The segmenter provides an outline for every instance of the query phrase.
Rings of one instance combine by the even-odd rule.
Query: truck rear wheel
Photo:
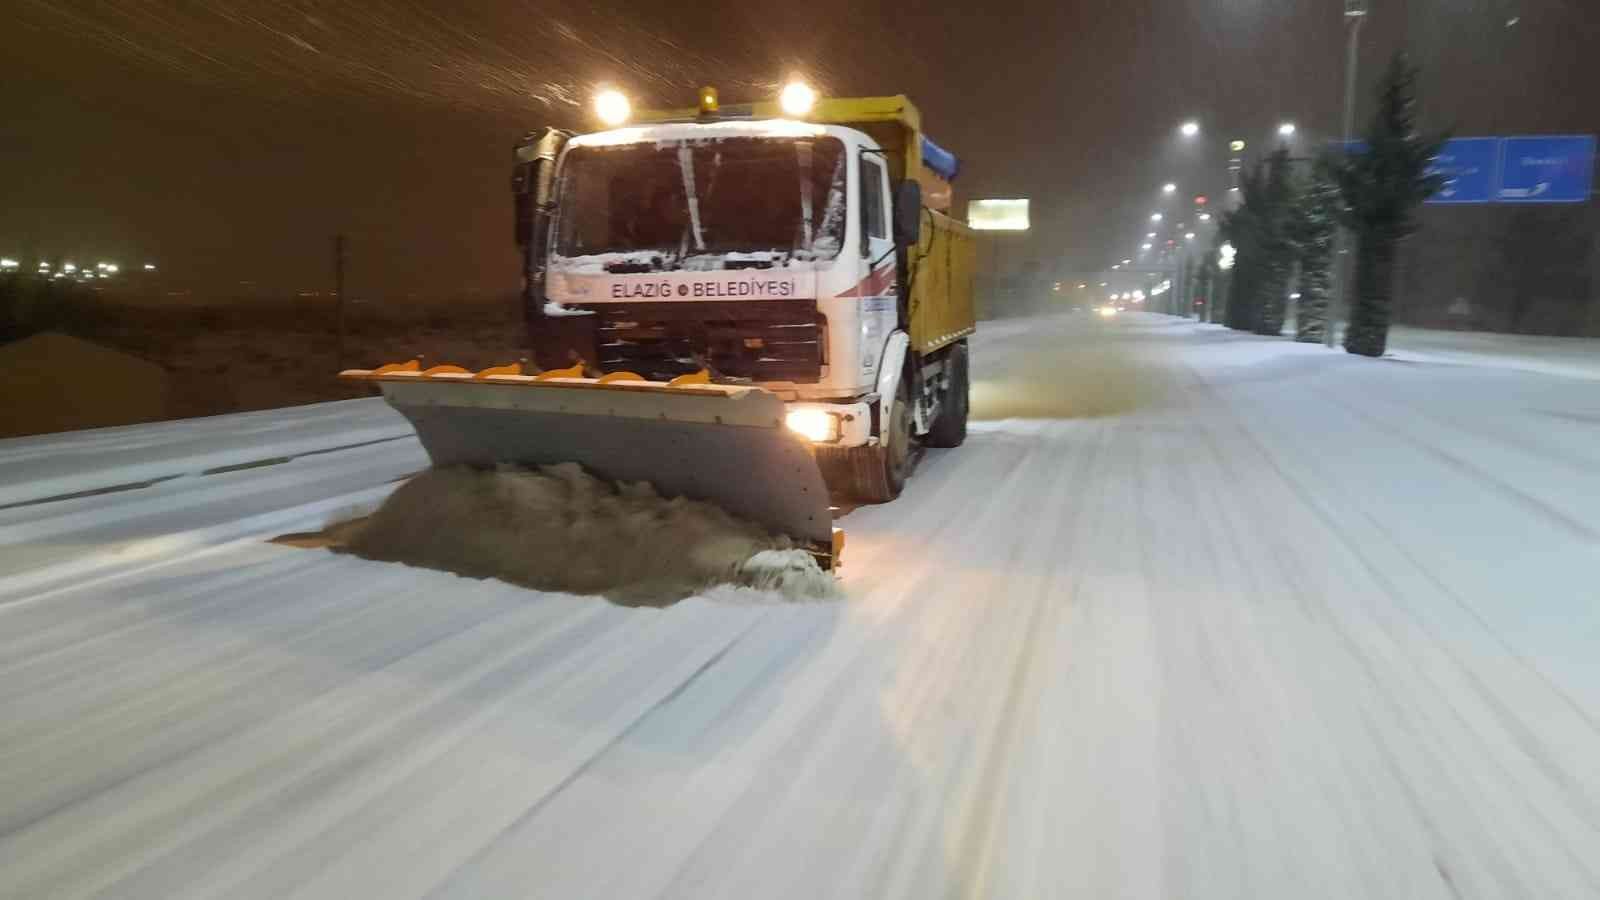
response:
[[[968,352],[966,343],[962,342],[952,347],[946,363],[950,370],[945,394],[941,399],[940,413],[934,422],[926,438],[928,446],[938,448],[952,448],[961,446],[966,438],[969,403]]]

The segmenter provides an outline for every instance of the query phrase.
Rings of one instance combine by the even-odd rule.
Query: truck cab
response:
[[[823,101],[797,116],[763,103],[723,109],[704,91],[700,109],[642,113],[615,127],[577,136],[548,131],[531,135],[517,150],[518,238],[524,249],[529,337],[539,367],[662,382],[687,378],[761,387],[787,401],[789,426],[811,444],[829,479],[870,500],[897,495],[919,446],[958,443],[966,428],[966,338],[973,330],[971,233],[946,215],[956,161],[921,134],[919,112],[903,97]]]

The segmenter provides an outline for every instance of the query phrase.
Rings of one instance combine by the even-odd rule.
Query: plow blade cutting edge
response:
[[[785,405],[779,396],[759,388],[695,383],[692,377],[669,383],[614,376],[597,379],[554,373],[525,377],[510,366],[474,374],[449,365],[424,370],[412,363],[340,372],[342,378],[377,382],[388,403],[409,419],[434,466],[491,466],[502,463],[536,466],[572,462],[611,482],[650,482],[661,495],[710,502],[737,516],[794,539],[828,569],[836,566],[844,535],[832,527],[829,494],[809,447],[785,426]]]

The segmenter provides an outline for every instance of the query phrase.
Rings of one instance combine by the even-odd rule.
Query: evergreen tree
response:
[[[1280,334],[1284,317],[1287,284],[1293,263],[1293,247],[1288,229],[1293,193],[1289,171],[1290,161],[1287,149],[1280,149],[1259,163],[1241,179],[1241,205],[1223,216],[1221,235],[1235,247],[1236,254],[1229,292],[1227,324],[1232,328],[1266,334]]]
[[[1217,301],[1213,294],[1218,284],[1218,251],[1213,248],[1203,254],[1195,268],[1192,283],[1191,296],[1199,300],[1202,304],[1195,312],[1196,318],[1203,322],[1215,321],[1215,313]]]
[[[1286,313],[1287,291],[1295,260],[1295,248],[1292,238],[1292,216],[1294,208],[1294,187],[1291,179],[1289,150],[1283,147],[1271,154],[1263,163],[1264,173],[1260,179],[1258,248],[1260,256],[1260,272],[1257,284],[1259,317],[1255,323],[1255,333],[1276,336],[1281,333]]]
[[[1335,170],[1343,201],[1345,222],[1355,235],[1356,251],[1353,303],[1343,345],[1349,352],[1378,358],[1385,352],[1394,288],[1396,258],[1400,241],[1416,229],[1416,208],[1443,186],[1443,177],[1426,171],[1445,140],[1443,136],[1425,137],[1418,132],[1416,91],[1417,71],[1402,54],[1395,55],[1380,84],[1378,109],[1365,135],[1366,151],[1350,155]]]
[[[1234,261],[1228,282],[1224,322],[1231,329],[1253,331],[1259,319],[1257,284],[1259,280],[1261,216],[1261,197],[1264,192],[1264,174],[1259,167],[1243,174],[1240,184],[1242,201],[1239,206],[1223,215],[1220,221],[1219,236],[1234,247]]]
[[[1339,211],[1339,194],[1331,162],[1326,158],[1319,160],[1300,192],[1290,221],[1291,235],[1300,272],[1295,340],[1300,342],[1321,343],[1326,334],[1332,265],[1332,252]]]

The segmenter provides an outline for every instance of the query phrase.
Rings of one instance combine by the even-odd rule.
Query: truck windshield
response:
[[[610,272],[765,267],[801,260],[832,258],[841,250],[845,220],[845,153],[841,141],[825,137],[811,139],[735,138],[706,141],[649,143],[573,148],[564,160],[555,255],[566,259],[602,257],[592,261]]]

